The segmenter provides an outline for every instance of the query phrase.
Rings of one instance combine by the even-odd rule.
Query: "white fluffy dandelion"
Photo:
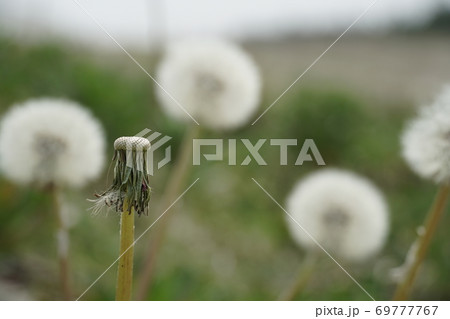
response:
[[[450,180],[450,86],[446,86],[433,104],[422,109],[419,116],[409,124],[402,137],[403,155],[412,170],[422,177],[434,180],[437,183],[448,183]]]
[[[21,184],[35,183],[41,186],[53,185],[60,186],[81,186],[90,180],[98,176],[103,166],[104,160],[104,134],[100,123],[93,117],[89,111],[77,103],[60,99],[42,98],[29,100],[21,104],[16,105],[6,113],[1,122],[0,133],[0,166],[4,175],[14,181]]]
[[[180,119],[190,120],[185,111],[198,120],[200,124],[215,129],[230,129],[238,127],[248,122],[258,107],[261,86],[259,72],[252,59],[242,50],[233,44],[214,40],[206,41],[192,40],[179,43],[169,48],[167,53],[158,70],[158,79],[160,83],[185,109],[180,108],[166,92],[159,88],[157,95],[164,110],[170,115]]]
[[[329,252],[350,261],[361,261],[375,254],[383,246],[388,230],[388,215],[387,206],[381,193],[370,181],[353,173],[341,170],[329,169],[324,169],[307,177],[297,184],[287,200],[287,209],[294,219],[319,243]],[[288,225],[292,236],[298,244],[308,250],[315,250],[319,249],[316,244],[292,219],[288,218]]]
[[[393,270],[392,275],[400,280],[393,300],[408,300],[420,267],[424,260],[434,234],[445,210],[449,195],[450,181],[450,86],[446,86],[431,105],[422,108],[418,117],[409,124],[402,136],[403,156],[413,171],[423,178],[430,179],[440,185],[436,198],[428,213],[423,226],[419,228],[418,236],[409,251],[403,265]]]

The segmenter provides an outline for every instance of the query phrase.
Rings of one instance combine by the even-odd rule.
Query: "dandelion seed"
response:
[[[324,169],[307,177],[298,183],[288,198],[287,203],[288,210],[295,220],[305,228],[310,234],[315,239],[327,250],[349,261],[361,261],[377,253],[384,244],[388,230],[388,215],[387,206],[381,193],[370,181],[353,173],[341,170],[329,169]],[[289,218],[287,222],[293,239],[302,247],[310,251],[319,249],[313,240]]]
[[[251,58],[238,47],[230,43],[215,40],[207,41],[191,41],[183,42],[170,47],[158,70],[158,79],[161,85],[174,97],[178,100],[188,113],[199,120],[200,124],[213,129],[231,129],[239,127],[248,122],[256,110],[258,105],[261,87],[261,82],[258,70]],[[167,93],[158,88],[157,95],[164,110],[170,115],[180,119],[190,120],[188,116],[172,99]]]
[[[21,184],[37,184],[41,186],[82,186],[87,182],[98,176],[103,167],[104,159],[104,134],[100,123],[93,117],[89,111],[77,103],[61,99],[41,98],[29,100],[21,104],[14,105],[12,109],[5,114],[0,125],[0,166],[3,173],[14,182]]]

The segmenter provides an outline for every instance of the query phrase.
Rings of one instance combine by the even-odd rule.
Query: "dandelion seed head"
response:
[[[191,120],[187,114],[173,100],[167,93],[174,97],[185,109],[189,113],[202,124],[212,129],[232,129],[243,125],[248,122],[257,109],[259,101],[261,86],[259,71],[250,56],[237,46],[233,44],[216,40],[191,40],[179,43],[170,47],[158,70],[157,77],[159,82],[167,92],[158,87],[157,96],[165,112],[178,119]]]
[[[114,149],[117,150],[134,150],[132,151],[141,150],[141,151],[148,150],[150,147],[150,143],[148,139],[140,137],[133,136],[131,137],[121,137],[116,139],[114,143]]]
[[[370,181],[353,173],[342,170],[330,169],[323,169],[316,173],[311,174],[296,185],[287,200],[287,210],[298,223],[319,243],[329,252],[349,261],[361,261],[368,258],[378,252],[384,244],[388,230],[388,217],[387,206],[381,193]],[[288,216],[287,221],[290,232],[296,243],[308,250],[318,250],[316,243]]]
[[[100,194],[96,195],[97,199],[93,200],[94,204],[92,208],[93,214],[95,215],[105,208],[114,210],[121,213],[130,213],[133,208],[138,215],[147,214],[150,197],[151,189],[149,185],[149,179],[147,163],[147,152],[150,148],[150,143],[147,139],[140,137],[119,137],[114,143],[115,154],[113,160],[115,165],[113,183],[107,190]]]
[[[450,85],[445,87],[435,101],[430,105],[421,109],[418,117],[410,122],[406,128],[402,136],[402,153],[404,158],[414,172],[423,178],[430,179],[439,184],[450,182]]]
[[[97,177],[103,168],[104,160],[104,134],[101,125],[86,108],[72,101],[50,98],[41,98],[29,100],[13,106],[3,117],[0,124],[0,167],[3,174],[13,181],[20,184],[36,184],[40,186],[57,185],[63,185],[78,187]]]

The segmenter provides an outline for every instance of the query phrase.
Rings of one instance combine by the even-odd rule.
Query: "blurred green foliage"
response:
[[[192,170],[191,179],[200,177],[199,183],[169,213],[174,215],[157,267],[155,283],[147,298],[154,300],[273,300],[293,281],[305,253],[293,243],[287,231],[284,214],[250,178],[255,178],[282,204],[295,182],[308,173],[319,168],[314,164],[294,165],[299,150],[289,153],[288,166],[278,165],[279,149],[266,143],[261,150],[268,162],[268,166],[232,166],[210,162]],[[406,121],[413,113],[411,105],[379,105],[354,93],[320,88],[296,86],[264,117],[256,124],[232,133],[202,132],[205,137],[249,138],[253,143],[262,138],[277,138],[314,139],[327,165],[352,170],[371,178],[385,193],[391,209],[392,230],[387,245],[380,255],[363,265],[345,265],[359,282],[377,299],[390,299],[394,287],[387,275],[389,269],[402,263],[435,192],[434,186],[415,177],[404,164],[399,153],[399,135]],[[40,96],[53,96],[73,99],[89,107],[104,125],[110,146],[117,136],[134,134],[147,127],[173,137],[173,152],[176,156],[185,127],[169,119],[160,111],[154,98],[152,81],[138,69],[133,72],[125,72],[99,64],[84,54],[54,44],[25,47],[0,37],[0,114],[4,113],[13,103]],[[45,193],[13,185],[5,179],[0,179],[0,276],[16,283],[28,291],[34,299],[58,299],[57,269],[51,201]],[[111,213],[95,216],[89,214],[87,198],[104,187],[107,173],[103,179],[80,191],[67,191],[66,197],[73,210],[71,255],[74,280],[77,293],[81,294],[118,256],[118,215]],[[450,255],[448,248],[449,234],[441,227],[434,241],[414,295],[418,299],[449,299]],[[328,258],[323,258],[306,291],[298,298],[310,300],[368,300],[367,296]],[[114,300],[115,272],[114,267],[83,297],[90,300]],[[156,208],[171,167],[167,165],[152,180],[154,195],[152,206]],[[136,274],[141,270],[144,252],[152,239],[151,231],[136,246]],[[137,219],[137,235],[146,229],[162,212],[152,211],[149,216]],[[238,143],[238,155],[245,157],[244,147]],[[150,72],[153,68],[153,60],[148,58]],[[266,99],[261,106],[266,106],[273,102]],[[450,222],[448,213],[442,226]]]

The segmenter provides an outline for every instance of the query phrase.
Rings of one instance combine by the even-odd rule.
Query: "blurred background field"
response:
[[[254,125],[229,133],[204,132],[204,137],[241,139],[280,138],[314,139],[327,165],[355,171],[372,179],[385,193],[391,212],[391,231],[386,246],[379,255],[363,265],[343,264],[376,300],[391,299],[394,287],[388,271],[402,263],[435,193],[434,185],[417,177],[407,168],[400,155],[399,135],[418,105],[426,104],[441,87],[450,80],[450,16],[439,11],[429,23],[416,28],[397,28],[388,32],[349,34],[336,44],[326,56],[263,117]],[[274,300],[292,282],[304,255],[288,235],[284,212],[250,179],[255,178],[282,204],[297,180],[318,168],[315,164],[293,165],[298,152],[290,152],[287,166],[278,165],[279,149],[266,144],[261,150],[269,166],[227,166],[226,162],[209,162],[193,168],[188,181],[200,177],[199,183],[167,214],[173,215],[156,270],[154,286],[148,296],[149,300]],[[135,134],[146,127],[171,136],[172,153],[175,158],[187,126],[169,119],[159,108],[154,96],[154,84],[127,56],[118,51],[95,50],[56,40],[32,42],[5,34],[0,37],[0,116],[14,103],[33,97],[50,96],[70,98],[88,106],[105,127],[109,147],[108,156],[112,155],[112,144],[116,137]],[[24,299],[47,300],[58,299],[56,249],[50,199],[37,190],[17,187],[0,176],[0,299]],[[118,257],[118,217],[114,212],[93,216],[88,209],[90,205],[87,199],[105,188],[107,173],[106,168],[100,180],[83,189],[66,193],[72,218],[71,239],[71,259],[76,293],[80,294]],[[260,67],[264,84],[260,112],[272,103],[337,36],[329,34],[307,36],[285,34],[277,38],[240,41]],[[416,285],[414,299],[450,300],[450,266],[449,235],[445,228],[450,222],[450,216],[446,213]],[[298,298],[306,300],[368,300],[367,296],[328,258],[324,255],[305,292]],[[141,234],[162,212],[156,210],[172,166],[168,165],[156,173],[151,182],[154,191],[149,215],[137,218],[136,233]],[[83,298],[87,300],[114,300],[116,267],[113,267]],[[148,52],[133,52],[142,65],[153,74],[160,57],[160,51]],[[152,239],[151,231],[137,243],[135,271],[139,275],[145,251]]]

